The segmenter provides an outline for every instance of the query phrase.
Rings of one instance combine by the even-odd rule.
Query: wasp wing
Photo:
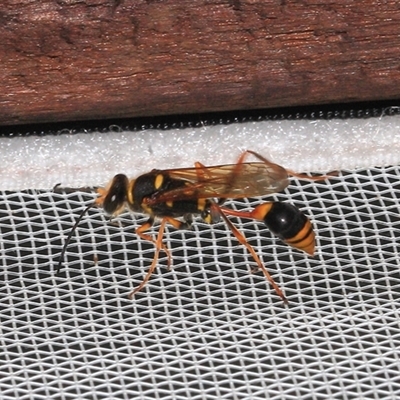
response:
[[[193,168],[172,169],[163,171],[171,178],[174,179],[184,180],[185,185],[179,188],[157,192],[152,197],[147,199],[147,204],[154,204],[169,201],[187,200],[211,198],[240,198],[261,196],[282,191],[289,184],[287,171],[282,167],[277,164],[254,162],[250,163],[231,164],[207,167],[200,165]]]

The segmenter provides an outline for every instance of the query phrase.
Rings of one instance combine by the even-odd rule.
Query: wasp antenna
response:
[[[72,228],[66,240],[62,249],[57,267],[56,272],[57,275],[60,271],[64,257],[66,250],[71,240],[73,235],[77,228],[80,222],[83,218],[86,213],[93,207],[96,205],[96,202],[93,202],[82,211]]]
[[[57,190],[61,187],[61,183],[57,183],[53,188],[52,191],[56,193]]]

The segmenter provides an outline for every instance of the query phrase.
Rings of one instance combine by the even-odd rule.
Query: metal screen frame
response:
[[[232,219],[261,256],[266,266],[289,299],[289,305],[285,307],[261,273],[248,273],[255,263],[222,222],[212,226],[196,221],[192,231],[167,230],[164,241],[171,248],[174,262],[171,270],[166,270],[166,255],[161,255],[158,267],[147,286],[130,301],[126,295],[141,281],[154,255],[154,245],[137,239],[134,230],[146,217],[127,213],[110,223],[101,210],[93,209],[80,225],[68,249],[61,273],[57,276],[54,271],[63,242],[84,205],[94,199],[88,193],[2,192],[0,204],[1,258],[0,345],[0,396],[3,400],[20,399],[145,399],[208,399],[400,399],[400,305],[399,240],[400,166],[345,172],[328,182],[303,182],[293,179],[288,189],[274,198],[298,205],[313,220],[318,242],[316,257],[310,258],[275,239],[262,224],[247,220]],[[229,202],[230,207],[254,207],[262,199]]]

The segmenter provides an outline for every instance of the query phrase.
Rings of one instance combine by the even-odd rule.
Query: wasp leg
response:
[[[153,226],[154,222],[154,218],[152,216],[148,221],[136,229],[136,233],[141,239],[152,242],[155,245],[156,249],[159,245],[160,246],[159,250],[163,250],[167,255],[168,259],[168,269],[172,263],[172,258],[169,250],[165,244],[161,241],[158,245],[158,237],[156,241],[151,235],[145,234],[144,232],[148,230]]]
[[[184,222],[171,217],[164,217],[163,219],[165,220],[171,225],[175,228],[179,230],[186,230],[191,229],[192,224],[193,220],[191,214],[185,214],[183,218],[184,218]],[[170,258],[170,252],[168,249],[168,270],[170,270],[172,264]]]
[[[131,292],[128,296],[129,299],[132,300],[135,294],[141,290],[148,282],[156,267],[159,256],[159,252],[162,250],[167,250],[168,257],[170,258],[170,253],[162,241],[166,223],[168,222],[166,218],[163,218],[161,222],[157,237],[157,240],[155,240],[148,235],[142,233],[143,230],[149,229],[152,225],[153,219],[151,218],[148,222],[141,226],[137,231],[141,229],[141,232],[137,234],[142,238],[147,240],[147,238],[155,244],[156,248],[155,254],[151,265],[145,277],[138,287]]]
[[[218,204],[214,203],[212,205],[213,209],[219,213],[238,241],[241,244],[246,247],[246,248],[252,256],[258,267],[258,268],[262,270],[265,276],[279,297],[286,303],[288,302],[285,296],[280,288],[276,283],[266,268],[263,264],[255,251],[251,245],[247,241],[244,235],[236,228],[225,214],[225,209],[222,209]]]
[[[199,183],[204,182],[205,182],[210,178],[210,174],[208,172],[208,168],[203,164],[199,162],[195,162],[196,173],[197,175],[197,179]],[[237,173],[235,169],[232,177],[227,181],[229,182],[227,186],[231,185],[235,175]],[[218,198],[218,204],[221,205],[226,201],[226,198]],[[217,222],[217,220],[214,221]]]
[[[241,169],[243,164],[245,160],[249,155],[253,155],[261,161],[268,165],[276,165],[268,160],[257,153],[250,150],[247,150],[242,152],[242,153],[239,157],[229,179],[227,181],[227,188],[234,185],[235,179],[238,176],[240,176]]]
[[[144,224],[137,229],[136,232],[140,238],[150,241],[155,245],[156,249],[154,257],[151,265],[145,277],[139,286],[135,289],[128,295],[129,299],[133,299],[134,295],[142,289],[146,285],[154,271],[156,267],[159,256],[160,251],[162,250],[167,253],[168,259],[168,269],[170,269],[172,263],[172,259],[170,251],[163,242],[163,237],[166,224],[168,223],[177,229],[189,229],[192,223],[192,217],[190,213],[184,216],[185,221],[180,221],[171,217],[164,217],[161,221],[159,230],[157,235],[157,239],[155,241],[150,235],[143,233],[143,232],[151,228],[154,222],[154,218],[151,218]]]
[[[210,176],[208,172],[207,171],[208,168],[203,164],[199,162],[195,162],[195,166],[196,170],[197,178],[199,182],[205,181]]]
[[[239,211],[223,208],[225,214],[242,218],[254,219],[265,223],[269,230],[282,240],[291,246],[305,252],[311,256],[314,256],[315,246],[315,236],[311,222],[299,209],[289,203],[273,202],[268,202],[259,205],[251,211]]]
[[[306,175],[308,174],[297,173],[294,171],[286,169],[286,172],[291,176],[304,180],[314,181],[318,181],[322,180],[329,179],[338,175],[337,171],[333,171],[326,174],[327,175],[314,176]],[[266,158],[259,154],[251,150],[247,150],[242,153],[242,154],[239,159],[239,162],[243,162],[244,158],[249,154],[253,155],[261,161],[268,165],[272,165],[275,163],[273,163]]]

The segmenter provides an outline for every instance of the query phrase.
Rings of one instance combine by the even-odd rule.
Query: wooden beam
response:
[[[398,1],[362,0],[303,0],[159,0],[46,0],[40,1],[15,0],[2,2],[0,9],[0,125],[11,124],[160,115],[375,100],[400,98],[400,7]]]

